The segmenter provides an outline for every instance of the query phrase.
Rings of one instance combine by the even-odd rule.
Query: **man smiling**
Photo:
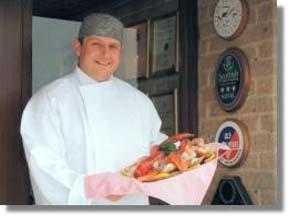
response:
[[[98,81],[104,81],[109,79],[113,73],[117,68],[119,64],[119,61],[121,49],[121,44],[118,40],[111,38],[100,36],[91,35],[86,37],[81,42],[75,39],[74,46],[76,53],[79,58],[79,67],[84,71],[92,78]]]
[[[32,186],[36,204],[49,205],[81,204],[88,205],[148,205],[148,197],[140,194],[134,194],[125,196],[111,195],[105,197],[88,200],[85,195],[84,188],[84,179],[88,175],[104,172],[117,172],[123,167],[133,162],[143,155],[149,154],[150,145],[163,141],[168,137],[160,132],[161,121],[153,104],[148,97],[133,87],[113,76],[119,65],[122,47],[123,25],[118,19],[106,14],[92,14],[84,19],[80,28],[79,34],[73,45],[77,56],[77,66],[74,72],[49,84],[41,89],[31,98],[24,111],[21,124],[21,131],[26,159],[28,164]]]

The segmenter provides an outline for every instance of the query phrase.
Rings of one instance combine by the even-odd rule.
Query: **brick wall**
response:
[[[200,136],[206,137],[207,142],[214,141],[216,131],[221,122],[228,118],[235,118],[240,120],[248,127],[250,135],[250,150],[246,161],[240,168],[226,168],[220,165],[206,197],[204,203],[207,204],[211,203],[215,191],[220,179],[224,175],[237,175],[241,176],[243,183],[247,189],[251,198],[256,205],[275,205],[277,202],[277,62],[276,37],[277,17],[276,0],[247,0],[249,5],[250,13],[249,23],[241,36],[231,41],[225,41],[217,36],[213,26],[213,16],[214,10],[217,0],[198,0],[199,14],[199,29],[200,33],[199,50],[199,125]],[[240,47],[247,56],[250,65],[251,77],[251,83],[248,96],[243,106],[235,112],[229,113],[222,110],[218,104],[215,96],[214,83],[214,76],[216,64],[220,54],[226,49],[232,46]]]

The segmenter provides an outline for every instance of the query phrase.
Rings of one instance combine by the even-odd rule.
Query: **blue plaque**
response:
[[[230,48],[223,53],[219,59],[216,71],[215,79],[215,83],[216,93],[217,99],[221,107],[226,111],[233,111],[241,107],[246,98],[248,94],[250,82],[250,75],[248,62],[246,57],[244,53],[240,49],[236,48]]]

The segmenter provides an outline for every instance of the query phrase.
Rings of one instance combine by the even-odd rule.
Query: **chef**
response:
[[[30,99],[23,113],[21,124],[21,131],[26,159],[28,164],[31,182],[36,204],[43,205],[149,205],[148,197],[141,194],[134,194],[122,196],[112,194],[106,197],[91,199],[86,199],[84,187],[84,179],[89,175],[105,172],[118,172],[123,167],[135,162],[139,157],[149,154],[150,145],[163,141],[168,137],[160,132],[161,121],[153,104],[147,96],[127,83],[113,76],[119,64],[123,43],[123,24],[116,18],[107,14],[93,14],[88,16],[83,20],[78,37],[73,44],[78,64],[72,73],[52,82],[41,89]]]

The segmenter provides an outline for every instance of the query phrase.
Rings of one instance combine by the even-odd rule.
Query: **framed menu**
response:
[[[169,15],[158,18],[151,21],[151,43],[150,60],[151,58],[150,66],[150,70],[153,76],[161,71],[165,71],[170,70],[178,71],[178,48],[179,44],[178,40],[179,36],[178,32],[178,14],[174,13],[173,15]]]

